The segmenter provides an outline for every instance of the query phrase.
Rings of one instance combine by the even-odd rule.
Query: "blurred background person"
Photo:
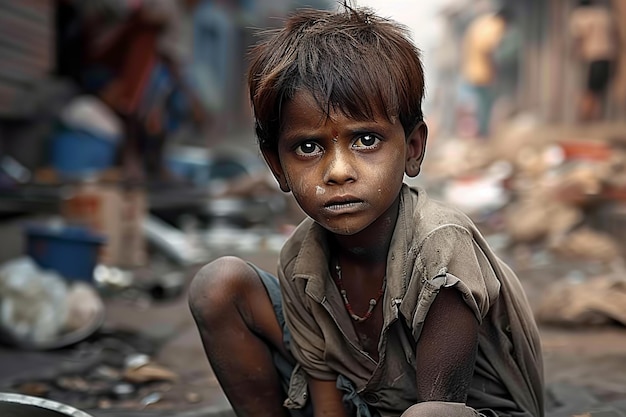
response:
[[[96,95],[121,117],[124,123],[125,133],[120,152],[120,157],[125,177],[132,180],[143,180],[148,177],[163,180],[170,179],[163,160],[166,141],[176,130],[189,121],[200,124],[207,123],[210,115],[206,103],[199,98],[186,70],[192,58],[193,36],[193,13],[198,0],[94,0],[87,2],[65,0],[64,5],[67,21],[62,36],[72,47],[65,55],[61,52],[60,62],[64,65],[63,69],[79,86],[85,93]]]
[[[470,87],[474,95],[476,116],[478,125],[478,136],[483,139],[489,137],[493,106],[497,97],[498,66],[494,63],[494,54],[501,43],[509,25],[511,13],[504,7],[495,12],[491,11],[480,14],[471,22],[465,33],[463,45],[461,70],[465,81]]]
[[[577,6],[570,15],[570,29],[574,45],[574,56],[581,65],[584,76],[578,106],[578,119],[583,122],[599,120],[602,116],[604,111],[603,103],[608,89],[618,53],[618,38],[615,23],[608,7],[591,0],[579,0]]]

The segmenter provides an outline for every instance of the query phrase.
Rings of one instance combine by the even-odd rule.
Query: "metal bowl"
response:
[[[53,401],[37,397],[11,393],[0,393],[0,416],[21,417],[92,417],[91,415],[67,405]]]

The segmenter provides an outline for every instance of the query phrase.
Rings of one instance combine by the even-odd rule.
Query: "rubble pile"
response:
[[[549,287],[544,296],[536,312],[537,317],[541,322],[564,326],[594,326],[614,324],[626,326],[626,281],[623,276],[613,275],[594,277],[583,281],[567,279],[560,280]]]
[[[623,149],[611,146],[608,142],[580,141],[563,141],[538,148],[521,150],[515,162],[516,172],[511,188],[516,197],[505,213],[505,223],[515,244],[524,244],[542,241],[550,251],[566,258],[606,263],[621,262],[622,254],[616,230],[596,227],[595,217],[602,207],[623,204],[622,200],[615,196],[622,190],[626,190],[626,154]]]
[[[619,220],[608,225],[607,216],[621,216],[626,203],[626,150],[609,142],[573,140],[522,147],[507,158],[492,150],[478,152],[490,148],[473,142],[453,141],[438,148],[437,161],[426,166],[426,175],[441,185],[442,198],[462,209],[479,222],[499,215],[501,231],[508,236],[510,246],[529,245],[541,247],[560,257],[606,263],[620,262],[622,257],[620,234],[615,228]]]
[[[443,199],[463,210],[475,220],[487,234],[496,234],[506,240],[503,249],[516,258],[519,268],[536,259],[545,259],[548,264],[555,260],[566,267],[541,284],[536,311],[539,322],[561,325],[595,325],[618,324],[626,326],[626,275],[624,266],[626,226],[626,148],[617,140],[594,138],[589,139],[552,140],[539,143],[530,139],[527,144],[517,144],[515,151],[499,144],[500,149],[465,140],[453,141],[437,148],[436,161],[424,167],[426,176],[434,182]]]

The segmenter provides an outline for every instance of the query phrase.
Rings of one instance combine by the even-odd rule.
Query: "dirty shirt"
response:
[[[480,324],[478,350],[473,379],[468,394],[467,405],[477,410],[491,409],[501,416],[543,416],[543,370],[538,331],[525,294],[515,274],[495,255],[470,219],[460,212],[429,198],[424,190],[404,185],[401,193],[399,214],[388,253],[386,270],[387,284],[382,303],[384,322],[378,346],[379,362],[372,359],[359,345],[359,340],[329,271],[329,249],[325,229],[309,219],[302,222],[284,246],[279,259],[279,274],[286,322],[292,337],[291,350],[299,365],[292,376],[286,405],[296,408],[303,405],[305,394],[298,398],[302,381],[297,375],[299,369],[314,378],[322,380],[348,380],[370,408],[383,416],[398,416],[416,402],[416,394],[415,347],[429,309],[442,286],[458,289]]]

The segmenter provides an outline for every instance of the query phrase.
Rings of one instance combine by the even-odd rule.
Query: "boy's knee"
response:
[[[240,258],[230,256],[226,256],[217,259],[204,266],[195,275],[190,285],[188,295],[190,308],[195,318],[206,321],[213,317],[221,317],[225,310],[234,306],[234,301],[240,298],[247,290],[252,280],[255,280],[257,275],[253,268]]]
[[[429,401],[416,404],[408,408],[400,417],[478,417],[480,413],[462,403],[445,402],[435,401]]]

